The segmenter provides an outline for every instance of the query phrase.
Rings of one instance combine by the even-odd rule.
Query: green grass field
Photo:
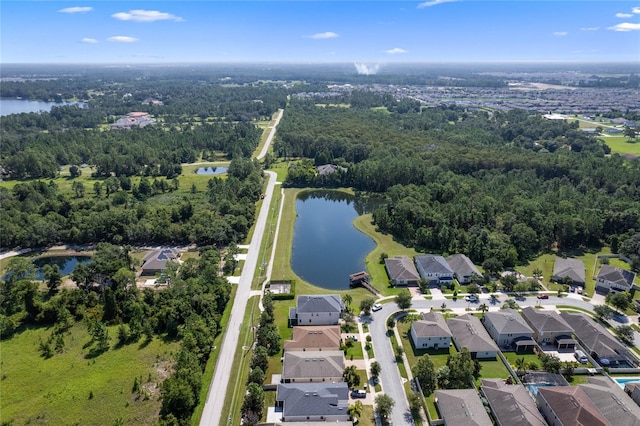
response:
[[[640,155],[640,137],[630,141],[628,137],[624,136],[608,136],[602,138],[605,142],[611,149],[612,153],[625,154],[629,154]]]
[[[39,341],[47,339],[52,331],[45,327],[30,327],[2,342],[2,394],[1,403],[2,422],[17,424],[114,424],[120,420],[123,424],[156,425],[160,405],[158,384],[171,373],[172,356],[178,347],[178,343],[155,338],[146,345],[142,339],[137,343],[115,348],[114,338],[117,334],[117,327],[108,327],[112,340],[112,349],[94,358],[86,358],[89,350],[82,347],[90,340],[85,323],[78,323],[70,328],[64,337],[66,343],[64,352],[46,360],[40,356]],[[149,399],[132,394],[131,390],[136,376],[141,378],[142,386],[149,391]]]

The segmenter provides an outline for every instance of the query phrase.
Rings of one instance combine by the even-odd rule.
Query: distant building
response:
[[[159,249],[151,251],[143,258],[142,270],[141,275],[146,276],[153,276],[163,271],[166,267],[167,262],[171,261],[173,262],[177,261],[179,254],[178,250],[171,248],[166,248],[164,249]]]
[[[336,173],[340,171],[342,172],[346,172],[348,170],[345,168],[337,165],[331,164],[325,164],[317,167],[316,169],[319,175],[326,175]]]
[[[148,125],[155,123],[155,119],[151,118],[149,113],[143,112],[131,112],[126,116],[119,119],[113,124],[111,126],[111,130],[124,129],[130,129],[134,127],[144,128]]]

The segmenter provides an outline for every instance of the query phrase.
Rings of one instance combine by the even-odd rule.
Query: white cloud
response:
[[[335,38],[339,36],[337,33],[333,32],[324,32],[322,33],[317,33],[310,36],[309,37],[309,38],[316,39],[324,39]]]
[[[459,0],[432,0],[425,2],[421,3],[416,7],[420,8],[424,8],[434,6],[445,3],[456,2]]]
[[[582,31],[596,31],[600,29],[600,27],[583,27],[579,29]]]
[[[97,39],[85,37],[81,39],[81,42],[86,43],[92,44],[97,43],[98,43],[98,41]]]
[[[391,49],[385,51],[385,53],[392,54],[402,54],[407,53],[407,51],[401,48],[396,48],[398,47]]]
[[[636,7],[632,8],[632,13],[636,14],[640,14],[640,7]]]
[[[113,42],[130,43],[138,41],[138,39],[133,37],[125,36],[113,36],[106,39],[109,41]]]
[[[85,13],[93,10],[93,8],[91,7],[83,7],[78,6],[74,7],[69,7],[58,10],[58,12],[65,13]]]
[[[611,27],[608,27],[609,30],[611,30],[619,32],[640,31],[640,23],[621,23]]]
[[[568,32],[560,31],[558,32],[554,32],[553,35],[556,36],[567,36],[568,34]]]
[[[174,21],[179,22],[184,21],[184,19],[173,14],[164,12],[149,10],[131,10],[128,12],[121,12],[113,14],[112,17],[116,19],[124,21],[145,22],[150,22],[166,20]]]
[[[615,16],[618,18],[629,18],[633,16],[633,14],[627,13],[617,13]]]

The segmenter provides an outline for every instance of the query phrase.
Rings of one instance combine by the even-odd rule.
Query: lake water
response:
[[[196,170],[196,174],[201,175],[218,175],[226,173],[228,171],[228,167],[216,166],[212,167],[201,167]]]
[[[78,263],[83,264],[87,263],[92,259],[88,256],[52,256],[48,257],[42,257],[34,260],[33,262],[37,269],[36,274],[36,280],[43,280],[44,277],[41,271],[44,266],[48,264],[52,265],[54,264],[58,265],[60,271],[63,276],[71,274]]]
[[[370,211],[371,202],[334,191],[313,191],[301,194],[296,201],[297,218],[295,223],[291,266],[294,272],[306,281],[323,288],[340,290],[349,288],[349,274],[365,270],[365,256],[375,248],[374,241],[354,227],[352,222],[359,215]]]
[[[84,106],[85,104],[81,102],[64,102],[60,103],[15,99],[4,99],[0,98],[0,116],[4,116],[12,114],[36,112],[50,111],[53,106],[76,105]]]

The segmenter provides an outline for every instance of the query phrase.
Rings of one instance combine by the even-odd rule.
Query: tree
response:
[[[633,345],[634,341],[634,331],[632,327],[628,325],[622,325],[615,328],[615,330],[616,334],[626,343],[630,345]]]
[[[54,264],[47,264],[42,268],[42,272],[46,282],[47,286],[51,292],[56,290],[62,281],[62,275],[60,272],[58,265]]]
[[[259,346],[262,346],[266,348],[269,355],[274,355],[280,352],[280,347],[281,341],[278,329],[276,325],[272,324],[266,324],[266,325],[259,327],[256,338]]]
[[[515,364],[517,371],[518,376],[522,375],[524,370],[525,370],[526,362],[524,357],[522,357],[516,359]]]
[[[263,371],[260,367],[256,367],[250,371],[248,378],[248,383],[257,383],[255,384],[261,385],[264,383],[265,375]]]
[[[82,170],[76,165],[71,165],[70,169],[69,170],[71,179],[76,178],[82,175]]]
[[[528,283],[524,282],[519,282],[515,285],[514,289],[516,293],[520,294],[525,293],[529,290],[529,286]]]
[[[614,312],[614,311],[610,306],[606,305],[596,305],[593,309],[595,314],[601,319],[604,320],[608,320],[612,318],[613,318]]]
[[[442,312],[446,312],[445,311],[447,307],[446,303],[444,302],[443,302],[440,307],[441,307]]]
[[[474,378],[475,365],[470,353],[466,347],[463,347],[461,351],[448,357],[446,366],[450,369],[449,379],[449,388],[454,389],[463,389],[469,387]]]
[[[485,304],[487,303],[483,303],[478,306],[477,310],[482,312],[483,314],[487,312],[489,309],[489,307]]]
[[[543,271],[538,267],[536,267],[533,271],[533,277],[536,279],[541,279],[543,275]]]
[[[402,289],[398,294],[395,299],[396,303],[401,310],[405,310],[410,308],[412,303],[412,296],[409,290],[407,289]]]
[[[520,308],[516,301],[513,299],[507,299],[503,304],[501,308],[502,309],[514,309],[516,310]]]
[[[352,302],[352,297],[350,294],[346,293],[347,294],[343,295],[342,299],[348,310],[349,310],[350,306]]]
[[[635,128],[627,126],[625,126],[624,131],[624,136],[628,137],[630,141],[631,139],[635,140],[637,135],[636,136],[636,132]]]
[[[385,394],[378,394],[375,399],[376,412],[383,422],[386,422],[395,404],[395,402],[389,395]]]
[[[504,267],[502,262],[496,258],[492,257],[487,259],[482,263],[482,267],[485,271],[494,276],[498,275],[503,269]]]
[[[361,401],[358,400],[353,403],[355,404],[350,405],[347,412],[354,420],[359,420],[359,419],[363,412],[363,405]]]
[[[375,302],[375,300],[371,298],[365,298],[367,299],[363,299],[360,303],[360,309],[364,314],[365,315],[369,315],[373,306]]]
[[[380,254],[379,258],[379,262],[380,264],[384,264],[386,259],[389,257],[387,253],[384,252]]]
[[[605,302],[609,304],[615,308],[619,312],[623,312],[630,307],[632,301],[631,296],[628,292],[624,292],[616,293],[611,292],[605,297]]]
[[[345,368],[343,372],[343,378],[350,388],[357,388],[360,384],[360,377],[357,372],[356,366],[352,365]]]
[[[564,364],[564,369],[563,374],[567,381],[572,381],[575,371],[574,369],[573,362],[566,361]]]
[[[260,421],[264,407],[264,391],[261,385],[254,383],[249,383],[247,387],[247,392],[242,405],[241,411],[246,424],[255,425]]]
[[[467,292],[470,294],[475,295],[480,293],[481,291],[480,286],[474,283],[471,283],[467,288]]]
[[[412,391],[408,391],[407,398],[409,405],[410,410],[414,418],[420,415],[420,412],[422,408],[422,398],[417,393]]]
[[[378,378],[380,374],[381,370],[381,368],[380,364],[376,361],[375,361],[371,363],[370,369],[370,373],[373,378]]]
[[[266,348],[262,346],[257,346],[253,354],[250,365],[252,369],[260,368],[262,371],[266,371],[269,361],[269,356]]]
[[[418,281],[418,285],[422,293],[427,293],[429,290],[429,281],[423,278],[420,278]]]
[[[508,273],[500,277],[500,282],[502,285],[504,291],[507,292],[512,292],[518,282],[516,276],[513,274]]]
[[[85,193],[85,187],[83,183],[78,181],[74,181],[72,184],[72,189],[75,193],[77,198],[81,198],[84,197]]]
[[[544,370],[553,373],[557,373],[560,371],[562,364],[560,359],[556,355],[552,355],[543,353],[538,356],[541,362]]]
[[[436,390],[437,378],[433,361],[431,359],[428,354],[421,356],[411,370],[414,377],[418,380],[424,395],[428,397]]]

